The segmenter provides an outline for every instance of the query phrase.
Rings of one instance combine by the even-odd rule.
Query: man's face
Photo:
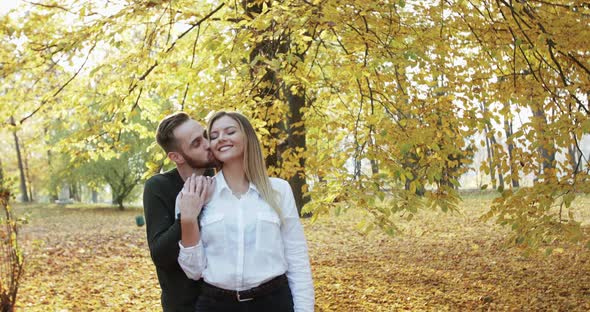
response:
[[[214,166],[217,163],[209,149],[209,143],[207,139],[204,135],[204,129],[196,120],[189,119],[174,130],[174,136],[176,139],[178,145],[178,149],[177,153],[181,155],[184,162],[192,168],[209,168]]]

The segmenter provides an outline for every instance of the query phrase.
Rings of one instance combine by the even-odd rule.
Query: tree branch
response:
[[[60,6],[56,4],[46,4],[29,1],[24,0],[24,2],[28,3],[35,6],[39,6],[52,9],[60,9],[69,13],[75,14],[75,13],[68,9],[62,6]]]
[[[166,53],[167,53],[173,49],[178,41],[190,32],[196,27],[208,19],[218,11],[226,4],[222,2],[219,6],[205,16],[200,20],[195,23],[188,29],[180,35],[166,51]]]
[[[83,63],[74,74],[70,79],[69,79],[57,90],[52,94],[50,98],[54,98],[55,97],[64,90],[67,85],[68,85],[74,80],[84,67],[89,58],[89,57],[96,46],[97,45],[97,41],[95,41],[93,45],[88,52],[85,59]],[[39,106],[26,116],[22,118],[19,122],[21,124],[25,121],[30,118],[38,112],[49,100],[50,99],[46,99],[41,102]]]

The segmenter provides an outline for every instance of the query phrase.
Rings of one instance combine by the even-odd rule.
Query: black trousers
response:
[[[196,312],[294,312],[292,294],[288,284],[284,284],[272,292],[267,295],[255,298],[252,300],[241,302],[237,301],[235,298],[224,300],[209,296],[202,292],[197,301],[195,309]]]

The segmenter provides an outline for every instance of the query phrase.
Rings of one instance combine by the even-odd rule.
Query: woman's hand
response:
[[[179,206],[181,215],[181,221],[196,222],[198,216],[201,211],[207,197],[213,192],[208,190],[211,183],[207,177],[201,176],[197,176],[193,174],[186,180],[183,188],[180,194]]]
[[[210,201],[215,190],[215,178],[213,177],[208,177],[208,176],[204,178],[206,178],[206,182],[205,182],[207,185],[205,196],[205,202],[203,203],[207,204]]]

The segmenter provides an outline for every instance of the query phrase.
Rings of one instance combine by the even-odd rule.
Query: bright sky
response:
[[[9,10],[14,8],[18,6],[18,5],[23,2],[20,0],[0,0],[0,14],[2,15],[8,12]]]

